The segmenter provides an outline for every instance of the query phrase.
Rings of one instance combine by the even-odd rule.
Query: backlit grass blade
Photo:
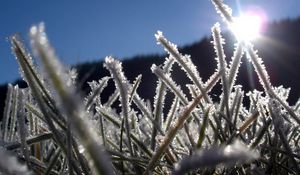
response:
[[[32,41],[32,45],[42,62],[45,70],[48,76],[52,83],[53,88],[54,88],[58,95],[58,99],[63,106],[63,111],[70,119],[71,124],[74,130],[86,149],[87,152],[93,163],[93,167],[94,167],[97,174],[109,174],[113,173],[111,165],[108,161],[106,154],[103,147],[94,139],[97,137],[90,127],[88,121],[83,119],[87,116],[82,107],[78,102],[79,97],[75,93],[75,89],[71,87],[66,87],[63,80],[61,76],[64,76],[61,66],[56,58],[53,48],[50,45],[46,37],[44,31],[44,27],[42,23],[40,26],[33,26],[31,29],[30,34]]]

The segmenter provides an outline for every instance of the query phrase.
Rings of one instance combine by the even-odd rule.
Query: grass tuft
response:
[[[191,57],[180,53],[176,45],[172,43],[159,32],[155,35],[158,44],[163,46],[168,55],[162,65],[152,65],[151,70],[157,78],[156,95],[151,100],[153,104],[146,103],[147,99],[141,99],[138,89],[142,79],[142,75],[137,76],[134,82],[129,81],[123,71],[121,62],[111,57],[106,57],[104,65],[111,75],[88,83],[92,91],[84,98],[78,92],[80,88],[76,87],[76,71],[72,70],[60,63],[45,33],[44,24],[39,24],[30,28],[30,38],[34,54],[41,64],[37,66],[18,35],[11,36],[12,49],[17,59],[22,77],[30,87],[21,90],[18,86],[8,85],[7,97],[0,132],[0,174],[82,174],[86,175],[95,174],[103,175],[120,174],[237,174],[300,174],[300,125],[300,99],[293,107],[286,101],[290,90],[282,87],[273,87],[263,62],[250,42],[237,42],[230,64],[226,61],[223,47],[225,43],[221,35],[221,27],[218,23],[212,27],[213,43],[217,57],[217,69],[204,84],[200,71],[194,64]],[[243,86],[236,84],[236,79],[245,52],[253,66],[263,88],[262,93],[254,89],[244,95]],[[229,26],[233,21],[231,9],[220,0],[211,0],[217,11]],[[171,72],[174,64],[179,65],[191,84],[186,85],[178,83]],[[114,81],[115,89],[106,102],[100,97],[110,81]],[[210,97],[212,90],[221,83],[222,90],[217,101]],[[172,94],[172,105],[165,105],[165,96]],[[245,98],[249,98],[250,104],[246,106],[243,102]],[[189,92],[183,90],[184,85]]]

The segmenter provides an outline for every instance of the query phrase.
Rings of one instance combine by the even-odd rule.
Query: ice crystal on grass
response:
[[[3,114],[3,118],[1,124],[1,137],[3,141],[6,141],[8,138],[8,125],[10,117],[11,109],[12,102],[11,101],[13,94],[13,86],[10,84],[9,83],[6,97],[4,112]]]
[[[13,53],[16,57],[17,60],[19,64],[19,70],[20,74],[24,81],[28,81],[25,75],[24,74],[24,70],[23,70],[17,54],[23,54],[24,56],[24,62],[26,62],[31,69],[35,72],[37,76],[41,76],[37,73],[37,71],[34,65],[32,56],[29,53],[25,48],[19,35],[15,35],[11,37],[11,42],[13,43],[12,50],[14,50]],[[18,52],[15,51],[18,50]]]
[[[120,93],[120,98],[124,123],[125,132],[126,132],[129,149],[131,156],[135,155],[134,154],[132,146],[132,144],[130,136],[130,132],[131,128],[129,122],[129,114],[130,110],[129,93],[130,95],[129,85],[128,81],[123,72],[122,67],[120,62],[116,60],[111,57],[106,57],[105,59],[105,63],[104,65],[110,72]],[[121,130],[123,130],[123,126],[121,126]]]
[[[163,112],[165,100],[166,92],[167,89],[165,84],[164,84],[162,80],[159,79],[158,82],[156,89],[156,94],[154,98],[154,119],[157,124],[157,125],[161,130],[162,128],[162,126],[164,117]],[[163,70],[165,73],[169,73],[171,72],[174,61],[175,60],[171,57],[172,58],[166,58],[166,60],[164,63]],[[151,145],[153,150],[154,149],[156,145],[155,144],[155,138],[157,134],[157,130],[156,127],[153,127],[152,136],[152,140]]]
[[[257,53],[259,51],[255,51],[251,45],[248,45],[247,50],[248,48],[248,56],[251,62],[252,62],[256,72],[259,78],[260,82],[262,85],[265,91],[268,95],[270,95],[272,86],[270,80],[270,78],[263,63],[263,62],[262,58],[259,57]]]
[[[95,103],[101,104],[101,100],[100,95],[103,90],[107,85],[108,81],[111,78],[107,77],[103,77],[102,79],[97,82],[96,81],[88,82],[89,85],[91,89],[91,91],[89,95],[86,99],[86,109],[89,110],[92,104]]]
[[[152,72],[160,78],[168,87],[172,92],[177,95],[183,104],[187,104],[188,101],[186,96],[181,89],[180,85],[179,87],[172,79],[171,80],[170,73],[165,74],[163,70],[159,67],[153,64],[151,68]]]
[[[68,130],[71,130],[70,126],[72,125],[72,129],[74,129],[77,135],[82,141],[84,146],[87,150],[89,156],[92,160],[96,172],[101,173],[109,173],[111,168],[109,164],[104,165],[106,159],[104,150],[97,142],[95,133],[89,125],[89,121],[84,119],[87,115],[83,108],[82,104],[77,101],[81,98],[77,95],[75,95],[75,89],[73,86],[67,87],[64,83],[67,79],[66,74],[54,53],[54,50],[51,46],[44,31],[44,25],[40,24],[39,26],[34,26],[31,28],[30,35],[32,42],[33,47],[36,53],[41,60],[54,89],[58,96],[57,101],[60,101],[62,105],[61,111],[62,115],[66,115],[68,124],[67,129]],[[72,138],[70,131],[67,131],[66,137],[70,137],[67,140],[67,145],[72,147],[73,143]],[[66,148],[65,150],[69,160],[71,166],[71,158],[72,154]],[[55,126],[48,121],[48,123],[54,130]],[[57,132],[56,136],[58,140],[60,134]],[[42,101],[40,101],[40,106],[42,106]],[[42,112],[46,112],[45,107]],[[77,149],[76,145],[74,149]],[[69,168],[75,168],[74,166]],[[62,144],[62,141],[59,142]]]
[[[227,167],[233,166],[234,165],[252,161],[258,158],[259,154],[254,151],[248,149],[246,146],[239,142],[236,142],[231,145],[224,146],[218,147],[214,147],[207,150],[202,150],[197,152],[193,155],[189,157],[184,158],[177,164],[176,164],[173,175],[178,175],[182,174],[187,173],[190,171],[194,171],[194,170],[206,167],[214,167],[218,165],[222,164]]]
[[[45,27],[44,23],[40,23],[39,25],[33,26],[31,27],[30,32],[31,42],[33,49],[34,53],[40,57],[45,69],[49,69],[46,67],[50,66],[55,67],[56,74],[59,75],[63,82],[71,82],[72,78],[67,76],[69,71],[69,70],[60,63],[55,53],[54,49],[50,44],[46,35],[45,31]],[[53,75],[49,71],[49,73],[45,75],[50,77],[49,78]],[[75,91],[70,86],[69,91]],[[48,71],[44,71],[42,72],[46,72]],[[68,84],[63,84],[66,85]]]
[[[191,80],[195,84],[196,84],[199,89],[204,96],[204,99],[207,101],[205,102],[210,102],[210,98],[208,96],[205,92],[202,81],[200,77],[199,73],[195,65],[193,64],[189,55],[183,55],[178,51],[177,46],[166,39],[163,35],[161,31],[158,31],[156,35],[155,36],[158,43],[159,44],[163,45],[166,51],[175,59],[182,69],[183,70],[185,71],[187,75]]]
[[[239,68],[241,63],[241,59],[243,55],[243,43],[237,43],[236,46],[236,48],[232,57],[232,61],[231,59],[228,75],[229,92],[231,92],[232,88],[232,87],[235,83]]]
[[[232,9],[227,5],[223,3],[223,0],[211,0],[215,6],[215,7],[217,11],[217,13],[219,13],[224,21],[227,22],[231,22],[233,21],[232,16]]]
[[[274,87],[273,90],[275,94],[277,94],[278,97],[284,101],[287,101],[288,99],[291,88],[285,88],[281,85],[282,86]]]
[[[163,46],[168,55],[162,65],[151,65],[153,76],[157,75],[156,95],[151,99],[143,99],[138,86],[142,83],[142,75],[137,76],[132,84],[124,74],[121,62],[109,56],[104,60],[104,67],[109,70],[110,75],[88,83],[91,92],[84,99],[80,96],[76,87],[76,72],[59,62],[41,24],[31,28],[30,35],[33,49],[43,68],[36,67],[22,42],[16,35],[11,37],[12,49],[17,58],[22,76],[29,86],[26,90],[9,84],[1,128],[0,141],[1,150],[0,155],[6,161],[0,161],[0,172],[4,174],[28,174],[27,167],[35,174],[101,174],[105,175],[114,174],[177,174],[191,173],[196,174],[250,174],[256,172],[278,174],[299,174],[300,100],[292,107],[287,102],[290,88],[273,87],[266,69],[261,58],[259,58],[251,43],[241,42],[236,44],[231,63],[227,66],[223,49],[224,42],[222,38],[219,23],[212,27],[213,42],[217,57],[217,69],[203,84],[199,73],[190,56],[181,54],[176,45],[170,42],[159,32],[155,35],[157,42]],[[244,50],[253,65],[264,89],[263,93],[253,89],[246,96],[242,85],[237,85],[235,82]],[[212,0],[218,12],[228,24],[232,23],[231,11],[221,0]],[[187,85],[179,83],[171,70],[176,62],[191,81]],[[110,78],[115,86],[107,101],[101,98]],[[223,85],[221,94],[214,90],[216,85]],[[165,97],[171,93],[172,103],[170,107]],[[249,99],[249,105],[244,104],[244,98]],[[209,98],[212,93],[220,98]],[[185,85],[189,92],[184,90]]]
[[[218,70],[216,71],[220,71],[221,76],[222,80],[222,88],[223,94],[222,94],[224,98],[222,98],[221,106],[221,110],[223,110],[223,107],[225,103],[226,110],[226,114],[228,118],[230,117],[229,108],[229,95],[228,76],[228,71],[227,64],[225,58],[226,57],[224,52],[223,45],[224,43],[225,45],[225,40],[222,38],[221,33],[220,25],[221,24],[217,23],[212,27],[212,32],[214,48],[217,56],[216,61],[217,59],[218,65]]]
[[[221,71],[226,77],[227,71],[227,64],[225,60],[225,56],[226,57],[224,52],[223,45],[225,44],[225,40],[226,39],[222,38],[221,33],[220,24],[218,23],[216,23],[213,27],[212,29],[213,43],[216,55],[217,55],[216,60],[218,64],[218,70],[216,71]]]

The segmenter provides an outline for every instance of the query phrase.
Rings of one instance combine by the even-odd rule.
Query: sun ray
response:
[[[247,41],[251,41],[259,37],[261,32],[263,22],[262,18],[258,15],[254,14],[243,14],[238,17],[234,18],[234,20],[232,24],[231,23],[230,28],[235,35],[238,40]]]

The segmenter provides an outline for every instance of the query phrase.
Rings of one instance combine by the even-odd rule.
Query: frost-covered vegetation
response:
[[[143,76],[138,76],[134,82],[130,82],[122,71],[122,63],[111,57],[106,57],[104,65],[110,72],[110,76],[89,83],[91,91],[85,98],[80,96],[75,86],[77,72],[62,65],[56,57],[54,50],[50,44],[44,31],[44,26],[41,24],[30,29],[31,44],[39,64],[35,63],[17,35],[11,37],[12,48],[20,67],[20,73],[29,86],[26,90],[9,84],[4,115],[1,125],[1,133],[0,170],[2,174],[100,174],[104,175],[117,174],[199,174],[300,174],[300,129],[300,101],[293,106],[287,103],[289,89],[272,86],[262,60],[249,42],[241,41],[236,44],[234,54],[229,63],[226,62],[223,46],[225,42],[221,35],[220,24],[212,26],[213,45],[216,55],[211,59],[217,62],[216,71],[205,83],[189,55],[182,55],[174,44],[169,41],[159,31],[155,36],[158,44],[162,45],[168,54],[163,65],[152,65],[151,70],[157,77],[156,95],[151,104],[141,98],[137,92]],[[235,84],[238,71],[242,59],[248,59],[254,67],[264,91],[254,90],[245,94],[242,85]],[[191,84],[178,85],[172,77],[172,66],[177,63],[191,80]],[[232,22],[231,9],[218,0],[212,0],[218,12],[229,26]],[[106,88],[108,81],[113,81],[116,87],[114,92],[106,102],[101,99],[101,92]],[[219,101],[213,101],[209,94],[219,82],[223,86]],[[173,102],[169,109],[164,106],[166,93],[173,94]],[[250,98],[250,106],[243,103],[244,98]],[[184,92],[181,86],[187,86],[190,94]]]

